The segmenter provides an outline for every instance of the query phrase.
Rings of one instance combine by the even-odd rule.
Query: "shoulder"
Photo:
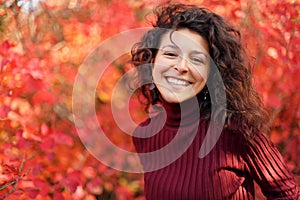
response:
[[[164,118],[161,113],[156,114],[158,115],[152,116],[139,123],[135,129],[132,135],[135,136],[139,136],[135,134],[139,134],[142,130],[142,132],[149,131],[152,129],[154,129],[159,126],[161,127],[162,123],[163,125],[165,121]]]
[[[250,155],[257,154],[260,152],[267,151],[274,151],[276,148],[275,144],[271,141],[270,137],[265,133],[261,131],[256,131],[250,132],[244,131],[238,128],[234,122],[229,126],[225,126],[223,130],[222,136],[221,136],[223,141],[227,147],[231,147],[233,151],[238,151],[240,155],[245,156],[247,156],[246,157]]]
[[[255,133],[253,137],[247,140],[247,147],[244,156],[244,160],[246,164],[246,169],[252,178],[257,182],[261,189],[264,195],[269,199],[276,199],[280,196],[280,199],[295,199],[299,198],[300,192],[298,188],[292,173],[286,164],[284,159],[279,151],[274,144],[266,134],[260,133]]]
[[[148,126],[151,122],[151,118],[148,118],[138,124],[135,128],[132,134],[133,140],[134,142],[137,138],[141,138],[141,133],[143,129],[144,128]]]
[[[261,170],[264,169],[270,169],[274,168],[275,163],[284,165],[284,161],[282,156],[276,146],[271,140],[269,136],[261,132],[256,132],[250,137],[246,139],[245,147],[243,152],[245,161],[247,161],[248,167],[257,168],[258,166]]]
[[[247,126],[247,124],[244,128],[244,125],[238,120],[231,119],[224,124],[224,129],[227,135],[231,135],[228,137],[232,137],[236,140],[238,140],[241,142],[247,147],[254,147],[258,145],[261,146],[261,145],[265,146],[265,145],[274,147],[275,146],[270,139],[269,135],[263,131],[261,130],[255,130],[252,128]]]
[[[145,139],[150,138],[154,135],[161,130],[164,125],[165,120],[164,120],[163,116],[160,113],[156,115],[148,118],[143,121],[140,123],[138,125],[134,130],[132,134],[132,139],[135,145],[136,145],[139,143],[145,142]]]
[[[249,150],[258,150],[258,149],[262,151],[267,150],[271,148],[274,149],[272,148],[276,149],[276,147],[274,143],[273,143],[268,135],[262,132],[256,132],[251,135],[247,137],[246,141],[247,147],[248,145]]]

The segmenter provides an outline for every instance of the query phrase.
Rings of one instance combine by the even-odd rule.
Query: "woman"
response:
[[[154,12],[157,18],[153,29],[147,32],[139,43],[132,48],[132,61],[139,71],[138,78],[143,85],[139,90],[144,97],[147,110],[152,105],[157,110],[157,114],[143,122],[134,132],[133,141],[144,169],[145,193],[146,198],[155,200],[194,199],[254,199],[254,181],[259,185],[264,195],[269,199],[300,199],[300,192],[292,176],[278,151],[270,141],[262,134],[268,131],[268,117],[262,106],[259,96],[252,85],[249,65],[241,45],[239,32],[230,26],[219,16],[203,8],[191,5],[174,4],[158,7]]]

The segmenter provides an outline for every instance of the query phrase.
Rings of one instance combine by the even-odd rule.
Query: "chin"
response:
[[[162,97],[164,100],[170,103],[181,103],[191,98],[193,97],[184,98],[180,98],[170,97]]]

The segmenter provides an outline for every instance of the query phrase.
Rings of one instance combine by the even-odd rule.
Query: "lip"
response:
[[[165,78],[168,84],[172,86],[172,87],[176,89],[180,89],[185,88],[191,85],[192,83],[192,82],[185,79],[172,76],[166,76]]]
[[[175,76],[165,76],[166,79],[170,78],[179,80],[187,82],[191,84],[192,84],[192,82],[186,79],[177,77]]]

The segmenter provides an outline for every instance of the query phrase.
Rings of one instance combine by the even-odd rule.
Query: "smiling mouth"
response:
[[[171,77],[167,77],[166,80],[171,84],[181,86],[189,86],[191,83],[185,80],[181,79],[179,79]]]

